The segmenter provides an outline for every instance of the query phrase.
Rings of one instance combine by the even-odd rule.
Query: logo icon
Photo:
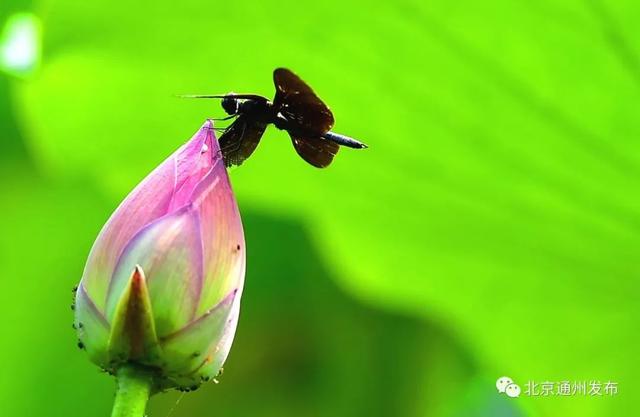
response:
[[[497,379],[496,383],[496,387],[499,393],[505,393],[508,397],[513,398],[519,397],[521,390],[520,386],[514,383],[510,377],[504,376]]]

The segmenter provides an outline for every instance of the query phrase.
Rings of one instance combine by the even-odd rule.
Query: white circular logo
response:
[[[498,378],[496,382],[496,387],[499,393],[505,393],[505,391],[508,385],[513,384],[513,380],[507,376],[503,376],[503,377]]]
[[[519,397],[519,396],[521,392],[521,388],[517,384],[513,383],[507,386],[505,390],[506,395],[512,398]]]

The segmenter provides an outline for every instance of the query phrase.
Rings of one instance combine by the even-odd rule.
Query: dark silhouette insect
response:
[[[287,131],[291,138],[296,152],[308,163],[319,168],[327,167],[339,150],[340,145],[357,149],[368,148],[365,144],[354,139],[331,131],[334,124],[333,114],[328,107],[305,82],[287,68],[277,68],[273,74],[276,93],[273,102],[260,95],[229,93],[225,95],[190,95],[182,97],[199,98],[222,98],[221,106],[229,116],[223,119],[235,119],[219,138],[219,142],[225,166],[241,165],[255,150],[267,126],[272,123],[276,128]]]

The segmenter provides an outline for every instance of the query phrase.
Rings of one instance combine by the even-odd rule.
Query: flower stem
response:
[[[116,394],[112,413],[112,417],[143,417],[145,412],[146,405],[149,398],[154,376],[147,370],[134,366],[130,365],[121,367],[116,374],[117,382]]]

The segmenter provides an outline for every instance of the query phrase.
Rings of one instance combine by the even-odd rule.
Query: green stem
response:
[[[115,399],[111,417],[143,417],[145,412],[146,405],[149,398],[153,380],[153,376],[149,371],[133,366],[123,366],[118,371],[116,376],[117,380],[117,386]]]

